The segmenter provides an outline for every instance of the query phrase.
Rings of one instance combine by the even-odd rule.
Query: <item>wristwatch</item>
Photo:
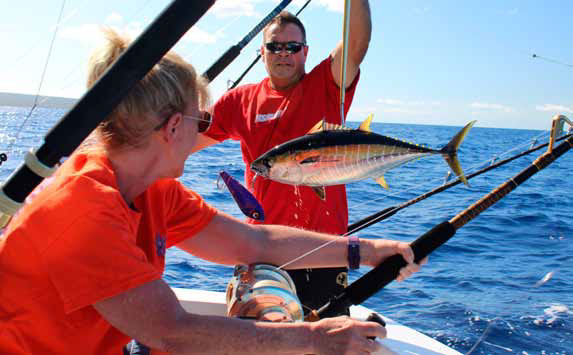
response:
[[[359,268],[360,264],[360,246],[359,239],[357,235],[351,235],[347,237],[348,239],[348,263],[349,269],[355,270]]]

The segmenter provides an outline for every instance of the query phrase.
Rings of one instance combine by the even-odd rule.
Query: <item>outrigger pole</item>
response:
[[[203,76],[210,82],[216,78],[232,61],[238,57],[242,50],[263,28],[287,6],[293,0],[283,0],[262,20],[239,42],[235,45],[231,46],[222,56],[203,73]]]
[[[386,208],[349,225],[347,228],[348,232],[344,235],[349,235],[357,232],[374,224],[384,220],[392,216],[399,211],[436,194],[444,191],[462,182],[458,177],[457,179],[442,185],[431,190],[407,201],[403,203]],[[522,152],[505,159],[497,162],[466,176],[467,180],[499,167],[519,158],[541,149],[549,145],[549,141],[548,143],[541,144]],[[573,136],[573,134],[570,133],[555,139],[556,142],[566,139]]]
[[[415,256],[415,262],[419,262],[450,239],[455,234],[457,230],[476,217],[482,212],[496,203],[532,176],[550,164],[573,147],[573,136],[571,136],[562,143],[553,149],[553,142],[550,142],[548,151],[543,154],[530,165],[512,178],[503,183],[491,192],[469,207],[448,221],[440,223],[410,244]],[[391,282],[399,275],[399,270],[407,264],[402,256],[397,254],[390,257],[348,286],[343,292],[336,296],[319,309],[308,314],[306,320],[318,320],[323,313],[339,312],[352,305],[360,304]],[[552,137],[555,137],[555,123],[552,132]]]
[[[104,118],[108,116],[129,92],[149,71],[206,12],[213,4],[215,0],[174,0],[147,28],[129,47],[126,51],[56,125],[45,137],[43,145],[27,154],[24,163],[14,171],[0,189],[0,228],[4,227],[22,205],[25,199],[42,180],[53,173],[61,159],[70,155]]]

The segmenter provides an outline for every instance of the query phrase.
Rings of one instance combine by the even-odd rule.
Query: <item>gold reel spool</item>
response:
[[[290,276],[284,271],[268,264],[254,264],[250,265],[236,265],[233,277],[228,284],[226,293],[227,309],[227,316],[274,322],[296,322],[303,321],[303,313],[302,306],[296,294],[296,288]]]

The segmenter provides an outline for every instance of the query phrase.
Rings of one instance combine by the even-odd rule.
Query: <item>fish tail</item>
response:
[[[457,150],[475,123],[475,120],[470,122],[463,128],[451,139],[449,143],[440,150],[440,152],[444,157],[447,163],[451,169],[460,179],[466,186],[469,186],[466,178],[461,167],[457,154]]]

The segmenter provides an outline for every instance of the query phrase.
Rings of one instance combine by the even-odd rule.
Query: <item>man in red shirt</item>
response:
[[[284,10],[264,28],[261,54],[269,76],[256,84],[244,85],[226,93],[213,105],[213,124],[204,135],[200,135],[195,150],[229,139],[240,140],[245,168],[245,183],[249,188],[254,185],[254,194],[264,208],[265,224],[278,224],[298,227],[309,230],[341,235],[347,231],[348,215],[346,192],[344,185],[326,187],[326,200],[321,200],[310,187],[286,185],[259,178],[253,183],[254,174],[249,168],[251,162],[271,148],[286,141],[304,135],[320,120],[338,124],[344,123],[340,115],[340,96],[342,52],[342,43],[338,44],[328,57],[309,72],[305,74],[305,63],[309,49],[303,24],[293,15]],[[346,74],[345,115],[350,106],[359,76],[359,66],[365,56],[371,36],[371,20],[368,0],[353,0],[351,5],[348,59]],[[332,296],[341,292],[347,283],[347,268],[342,268],[293,270],[289,272],[296,285],[299,298],[307,310],[322,306]],[[248,223],[261,223],[249,218]]]

